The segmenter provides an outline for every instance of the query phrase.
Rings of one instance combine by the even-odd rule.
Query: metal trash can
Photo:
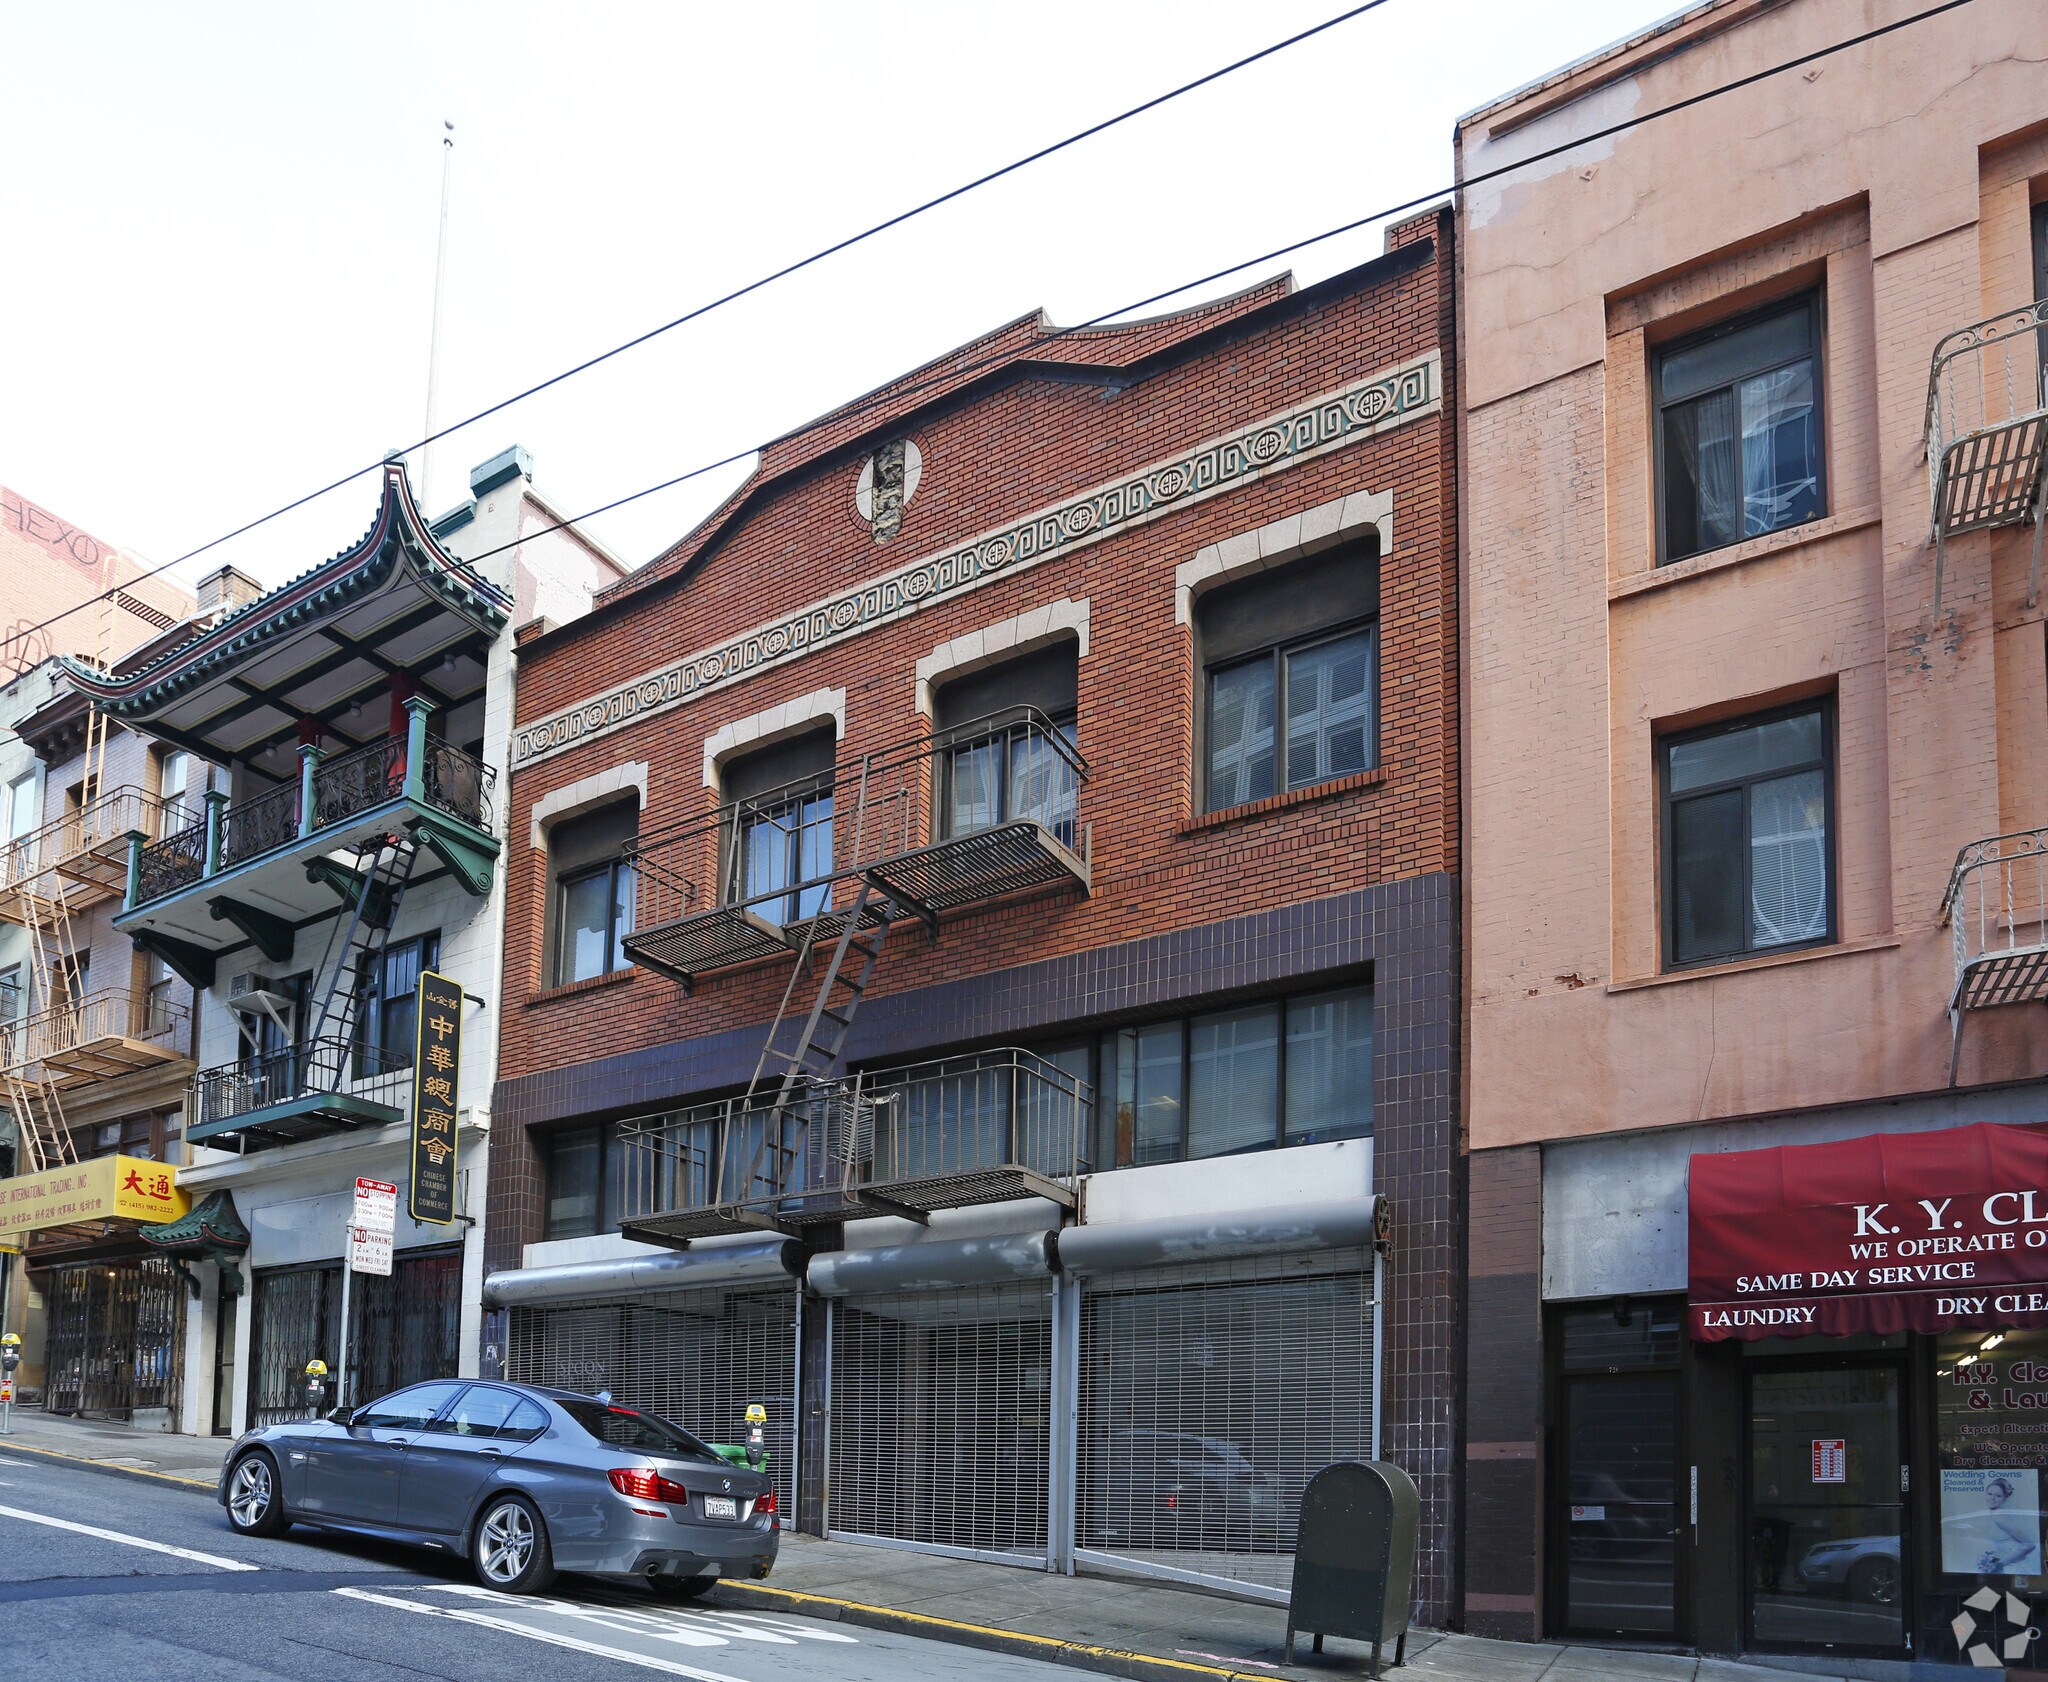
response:
[[[1404,1661],[1419,1520],[1419,1499],[1412,1478],[1394,1463],[1378,1462],[1336,1463],[1311,1478],[1301,1502],[1285,1646],[1286,1662],[1294,1662],[1296,1632],[1313,1634],[1313,1651],[1321,1652],[1326,1634],[1372,1643],[1371,1676],[1379,1677],[1383,1643],[1393,1642],[1396,1666]]]

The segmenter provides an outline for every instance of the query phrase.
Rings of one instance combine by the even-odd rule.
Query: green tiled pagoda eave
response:
[[[105,713],[128,719],[163,710],[186,694],[253,658],[283,635],[344,613],[387,583],[402,559],[409,559],[414,578],[431,598],[494,639],[502,633],[512,610],[506,595],[441,549],[418,521],[400,474],[387,473],[385,499],[370,530],[356,544],[293,581],[249,603],[197,639],[166,651],[132,673],[110,676],[70,656],[59,656],[68,675]]]
[[[183,1216],[171,1222],[138,1226],[136,1235],[140,1241],[163,1253],[200,1254],[215,1250],[247,1250],[252,1238],[235,1208],[231,1192],[222,1189],[207,1196]]]

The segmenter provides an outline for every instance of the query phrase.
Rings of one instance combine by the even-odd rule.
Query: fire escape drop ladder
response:
[[[336,1081],[354,1042],[365,982],[388,945],[407,886],[422,848],[415,836],[375,836],[357,849],[356,871],[358,884],[348,918],[335,921],[318,971],[328,977],[313,1030],[303,1042],[307,1053],[331,1036],[341,1048]]]

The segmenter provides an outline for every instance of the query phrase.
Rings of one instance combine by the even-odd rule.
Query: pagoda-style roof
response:
[[[275,779],[296,776],[301,720],[315,721],[330,752],[355,748],[388,734],[390,681],[397,675],[439,707],[454,709],[483,692],[488,648],[503,631],[513,606],[506,592],[440,546],[417,507],[402,464],[385,466],[382,497],[374,523],[358,542],[293,580],[257,598],[183,643],[110,674],[68,657],[63,664],[72,683],[111,718],[220,763],[239,762]]]
[[[231,1192],[224,1189],[211,1193],[183,1216],[170,1222],[138,1226],[136,1236],[145,1244],[162,1254],[219,1258],[220,1253],[247,1251],[251,1241],[249,1232],[236,1211]]]

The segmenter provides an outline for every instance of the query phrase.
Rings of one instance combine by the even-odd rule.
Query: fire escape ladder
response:
[[[809,1125],[808,1089],[837,1077],[848,1032],[869,987],[886,942],[895,908],[884,893],[863,878],[849,906],[821,912],[814,918],[778,1015],[770,1030],[739,1113],[752,1117],[772,1082],[776,1090],[766,1104],[741,1196],[786,1195],[806,1189],[792,1184],[792,1170],[802,1162]],[[792,1044],[783,1044],[785,1026],[796,1023],[789,1011],[811,952],[826,941],[831,945],[809,1009]],[[848,974],[851,959],[858,959],[854,973]]]
[[[76,944],[64,875],[40,857],[17,895],[30,946],[31,972],[38,1011],[46,1011],[61,1001],[75,1004],[78,978]],[[54,1077],[30,1040],[27,1018],[9,1026],[5,1078],[6,1092],[31,1172],[78,1161]]]
[[[357,887],[348,917],[334,922],[318,974],[328,977],[308,1046],[331,1040],[341,1049],[353,1045],[365,981],[388,944],[407,885],[421,851],[420,842],[409,836],[380,836],[357,848]]]

